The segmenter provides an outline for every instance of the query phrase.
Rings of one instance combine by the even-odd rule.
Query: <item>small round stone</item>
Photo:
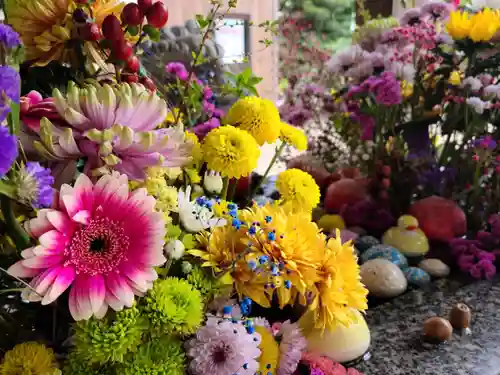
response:
[[[430,258],[422,260],[418,266],[420,268],[427,272],[432,276],[437,278],[441,277],[445,277],[449,275],[450,269],[448,265],[447,265],[439,259]]]
[[[453,329],[449,321],[443,318],[439,317],[433,317],[426,320],[424,324],[424,336],[426,339],[430,339],[438,342],[442,342],[450,340],[452,336]]]
[[[380,241],[376,238],[372,236],[361,236],[354,241],[354,244],[359,251],[363,252],[367,250],[372,247],[380,244]]]
[[[360,270],[361,281],[366,287],[371,295],[378,297],[387,298],[398,296],[406,290],[407,286],[407,281],[403,273],[399,267],[386,259],[380,258],[372,259],[361,265]]]
[[[425,285],[431,281],[431,277],[430,276],[427,272],[422,269],[415,267],[409,267],[405,269],[404,268],[403,272],[409,284],[412,284],[417,286],[421,286]]]
[[[408,262],[406,257],[397,249],[391,246],[387,245],[376,245],[367,250],[361,255],[361,259],[363,263],[368,261],[372,259],[381,258],[385,259],[396,265],[402,269],[404,269],[408,266]]]

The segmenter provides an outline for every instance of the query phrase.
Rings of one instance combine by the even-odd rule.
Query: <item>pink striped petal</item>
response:
[[[41,271],[38,269],[24,266],[22,262],[24,261],[18,261],[11,266],[7,269],[7,273],[12,276],[20,278],[31,278],[39,274]]]
[[[62,200],[66,209],[66,211],[70,217],[73,217],[75,214],[83,209],[82,205],[80,201],[76,196],[72,195],[64,195],[63,197],[62,195]]]
[[[100,311],[105,303],[104,303],[106,291],[105,285],[105,281],[103,276],[98,274],[98,275],[88,277],[89,298],[93,313],[96,314]]]
[[[94,312],[94,314],[95,318],[100,319],[104,318],[107,312],[109,306],[108,305],[105,301],[97,312]]]
[[[106,291],[105,301],[112,309],[116,311],[120,311],[123,310],[124,305],[108,288]]]
[[[77,301],[77,297],[75,285],[74,283],[69,294],[69,302],[68,304],[70,313],[74,320],[77,321],[82,320],[82,319]]]
[[[126,281],[120,274],[111,273],[106,276],[106,283],[109,289],[117,299],[121,301],[124,305],[128,307],[132,307],[134,300],[134,294],[131,288]]]
[[[35,269],[43,269],[52,267],[61,264],[64,260],[64,256],[60,255],[50,255],[48,256],[35,256],[21,261],[23,266]]]
[[[94,201],[93,184],[87,175],[82,173],[78,177],[74,185],[75,194],[79,199],[81,203],[84,210],[92,211]]]
[[[31,247],[26,249],[21,252],[21,256],[23,259],[27,259],[32,257],[36,255],[34,252],[35,247]]]
[[[75,230],[75,226],[68,216],[62,212],[53,210],[47,213],[47,218],[49,222],[53,225],[55,229],[62,233],[66,234],[67,236],[71,236]]]
[[[59,231],[55,230],[50,230],[39,237],[39,241],[40,245],[50,249],[61,249],[65,247],[68,240],[68,238],[60,233]]]
[[[35,238],[39,237],[44,233],[54,228],[47,217],[48,212],[53,211],[49,209],[40,209],[38,213],[37,217],[26,222],[25,228],[29,235]]]
[[[67,184],[63,184],[60,189],[59,194],[59,199],[58,204],[60,208],[61,211],[66,211],[67,213],[67,209],[64,203],[64,199],[63,201],[64,196],[73,196],[74,194],[74,192],[73,187]]]
[[[51,249],[45,247],[40,245],[39,245],[35,247],[34,246],[33,252],[35,256],[44,256],[61,254],[64,252],[64,248],[60,247],[58,247]]]
[[[71,266],[61,267],[51,287],[47,292],[44,297],[42,301],[42,305],[47,305],[51,303],[57,299],[71,284],[74,280],[76,276],[75,269]]]
[[[92,216],[91,212],[87,210],[80,210],[82,211],[78,211],[75,215],[72,216],[72,220],[78,223],[80,223],[86,225],[88,224]]]
[[[77,283],[75,285],[76,298],[76,302],[78,306],[79,313],[82,320],[89,320],[93,313],[89,295],[88,284],[88,279],[84,276],[80,276]]]
[[[30,285],[31,285],[39,295],[44,296],[53,284],[62,268],[63,267],[57,267],[51,268],[46,270],[38,276],[36,281],[33,280]]]

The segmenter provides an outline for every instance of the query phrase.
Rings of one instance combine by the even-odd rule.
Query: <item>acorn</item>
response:
[[[452,326],[456,329],[465,329],[469,328],[471,320],[471,310],[466,304],[462,303],[457,303],[452,309],[450,313],[449,320]]]
[[[443,342],[447,341],[451,339],[453,330],[452,326],[449,321],[443,318],[439,317],[431,317],[425,321],[424,326],[424,338],[432,341],[439,342]]]

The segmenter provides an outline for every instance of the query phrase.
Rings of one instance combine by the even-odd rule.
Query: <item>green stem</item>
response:
[[[0,199],[1,210],[4,216],[5,221],[9,230],[9,234],[14,242],[18,250],[24,250],[30,246],[30,239],[26,232],[21,226],[17,220],[14,213],[12,205],[12,201],[6,196],[2,196]]]
[[[224,200],[226,200],[228,192],[229,183],[229,179],[228,177],[224,177],[223,180],[223,187],[221,195],[221,198]]]
[[[4,195],[12,199],[14,199],[16,194],[16,187],[9,184],[4,181],[0,180],[0,195]]]
[[[283,151],[286,146],[286,142],[282,142],[280,146],[276,148],[275,154],[274,155],[269,164],[264,174],[259,182],[256,187],[252,190],[250,195],[248,201],[250,201],[259,189],[268,176],[273,166]]]
[[[236,190],[239,180],[240,179],[233,179],[235,180],[231,183],[230,183],[228,195],[228,200],[231,201],[234,199],[235,194]]]

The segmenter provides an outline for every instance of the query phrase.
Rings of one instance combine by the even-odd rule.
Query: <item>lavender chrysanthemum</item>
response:
[[[45,208],[51,206],[54,196],[52,186],[54,182],[50,169],[42,167],[38,162],[28,162],[25,167],[20,170],[17,185],[18,197],[23,202],[30,205],[35,208]]]
[[[0,24],[0,43],[1,43],[7,48],[13,48],[18,46],[21,44],[21,40],[19,34],[15,31],[8,25],[4,24]]]
[[[20,77],[18,72],[12,68],[8,66],[0,66],[0,89],[1,93],[0,100],[0,122],[4,121],[10,111],[10,105],[9,101],[19,103],[20,99]]]
[[[422,19],[421,20],[422,15],[421,10],[418,8],[413,8],[408,10],[403,14],[403,15],[400,20],[400,25],[403,26],[409,25],[410,26],[415,26],[421,23]]]
[[[241,375],[254,375],[260,367],[257,361],[261,353],[259,346],[261,340],[259,334],[255,333],[248,333],[246,329],[241,322],[235,322],[228,320],[221,320],[213,319],[206,322],[208,324],[199,329],[194,338],[187,342],[187,354],[190,359],[189,368],[190,372],[194,375],[203,375],[207,374],[228,375],[238,374]]]
[[[290,375],[294,373],[298,365],[304,351],[306,350],[307,342],[301,332],[301,330],[297,324],[286,321],[281,326],[278,336],[281,336],[280,345],[280,356],[279,367],[276,375]]]
[[[429,18],[435,21],[440,20],[446,20],[449,16],[451,9],[451,5],[443,1],[430,1],[422,6],[421,13],[423,18]]]
[[[0,125],[0,178],[2,178],[9,170],[14,161],[17,157],[18,153],[17,140],[15,136],[10,134],[8,128],[4,126]]]

